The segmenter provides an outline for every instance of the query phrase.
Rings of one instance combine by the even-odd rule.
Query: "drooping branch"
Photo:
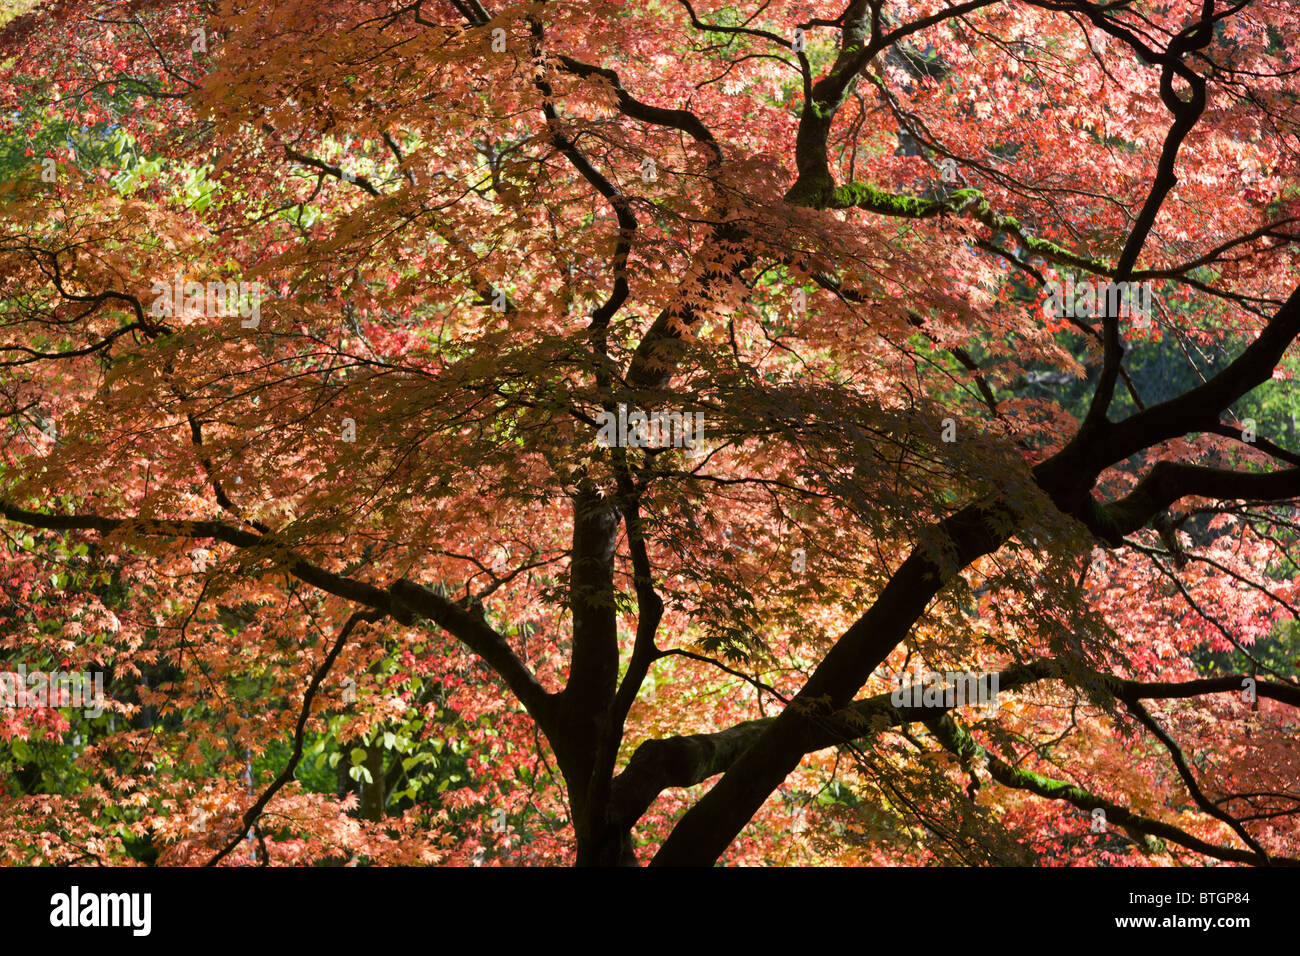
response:
[[[213,539],[245,550],[275,563],[296,578],[323,591],[386,614],[409,626],[419,617],[432,620],[495,668],[524,706],[545,727],[551,712],[551,698],[499,633],[478,616],[458,604],[417,583],[401,578],[388,589],[324,569],[297,555],[287,543],[273,536],[251,532],[216,520],[172,520],[145,518],[116,518],[92,514],[53,514],[29,510],[0,499],[0,517],[33,527],[59,531],[83,530],[167,538]]]
[[[664,789],[695,786],[720,773],[725,773],[777,722],[776,716],[739,723],[720,732],[648,740],[639,746],[613,786],[613,815],[620,826],[632,827]],[[799,743],[805,754],[856,741],[890,728],[935,721],[937,712],[948,713],[950,707],[895,707],[888,692],[855,702],[839,711],[804,722]],[[1241,691],[1243,675],[1233,675],[1179,682],[1149,682],[1126,680],[1096,673],[1085,675],[1091,684],[1109,692],[1117,700],[1128,702],[1155,699],[1181,699]],[[1045,660],[1001,670],[998,675],[998,692],[1019,689],[1041,681],[1063,679],[1064,671],[1055,661]],[[1300,688],[1272,681],[1256,681],[1257,696],[1300,708]],[[1060,787],[1040,776],[1018,770],[1006,779],[993,775],[1008,786],[1034,783],[1040,796],[1067,799]],[[1198,852],[1242,862],[1261,862],[1257,854],[1247,853],[1242,857],[1222,856],[1218,849],[1203,843],[1183,843]],[[1180,842],[1181,830],[1150,820],[1155,828],[1141,831]],[[1110,809],[1116,805],[1086,795],[1079,798],[1094,801],[1079,805],[1085,810],[1100,806]],[[1125,810],[1114,821],[1130,823]]]
[[[305,740],[306,725],[311,713],[311,707],[318,689],[325,680],[355,627],[363,620],[373,622],[383,619],[386,615],[381,610],[353,613],[342,628],[338,637],[315,672],[305,693],[295,729],[293,745],[290,757],[283,770],[244,814],[241,825],[232,838],[203,865],[210,867],[215,866],[236,847],[256,824],[262,812],[277,792],[293,778],[294,772],[301,758]]]
[[[1119,824],[1140,833],[1160,838],[1216,859],[1251,864],[1300,865],[1300,860],[1280,857],[1269,858],[1253,851],[1214,845],[1200,839],[1173,825],[1149,818],[1074,785],[1013,766],[980,744],[948,713],[926,723],[937,740],[948,750],[964,760],[985,763],[993,779],[1005,786],[1027,791],[1048,799],[1065,801],[1084,811],[1103,809],[1107,824]]]
[[[1249,833],[1243,824],[1213,802],[1206,796],[1188,765],[1184,755],[1176,742],[1137,699],[1129,699],[1126,703],[1131,713],[1164,746],[1195,803],[1202,811],[1228,825],[1248,847],[1260,857],[1260,861],[1267,863],[1270,856]]]
[[[394,609],[401,615],[431,620],[459,640],[487,663],[506,683],[508,687],[545,731],[550,732],[555,696],[543,688],[532,672],[513,650],[506,638],[489,624],[482,616],[422,585],[404,578],[393,583],[389,591]]]

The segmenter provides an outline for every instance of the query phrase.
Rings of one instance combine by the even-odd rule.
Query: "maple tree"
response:
[[[107,672],[104,715],[45,705],[0,713],[0,846],[9,862],[683,864],[801,862],[1295,863],[1300,860],[1297,641],[1300,454],[1289,388],[1300,321],[1297,257],[1300,14],[1288,0],[981,0],[396,2],[182,3],[58,0],[5,10],[0,158],[0,651],[9,668]],[[926,670],[998,676],[995,708],[922,699],[896,704],[895,674]],[[689,444],[636,441],[638,415],[702,422]]]

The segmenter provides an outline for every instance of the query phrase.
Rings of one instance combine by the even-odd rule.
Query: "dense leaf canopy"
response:
[[[182,2],[56,0],[4,4],[0,80],[0,662],[17,674],[100,674],[103,708],[27,696],[0,710],[0,859],[16,863],[289,864],[1290,863],[1300,861],[1299,435],[1291,386],[1300,321],[1300,11],[1291,0],[752,0]],[[979,706],[932,691],[931,673],[996,692]]]

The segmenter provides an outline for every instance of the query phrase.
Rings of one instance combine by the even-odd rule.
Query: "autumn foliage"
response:
[[[1300,862],[1299,432],[1291,386],[1300,321],[1300,11],[1291,0],[975,0],[394,2],[178,3],[64,0],[6,5],[0,57],[0,664],[9,671],[102,673],[103,715],[53,703],[0,708],[0,860],[11,863],[166,864],[1267,864]],[[917,671],[998,676],[995,707],[898,704],[896,674]],[[704,423],[694,442],[597,441],[603,423],[661,412]],[[1057,308],[1069,288],[1142,287],[1150,312],[1091,295],[1081,308]]]

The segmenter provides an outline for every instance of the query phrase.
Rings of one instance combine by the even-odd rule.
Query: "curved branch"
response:
[[[205,867],[215,866],[236,847],[254,827],[263,810],[278,791],[292,779],[295,769],[301,758],[305,739],[306,724],[311,712],[311,705],[320,686],[332,668],[353,629],[363,620],[374,622],[388,616],[381,611],[354,612],[343,627],[338,637],[313,677],[305,693],[295,729],[293,749],[286,765],[279,775],[244,814],[241,827],[225,845],[205,863]]]
[[[1143,816],[1073,785],[1012,766],[974,740],[972,736],[950,716],[946,714],[927,723],[928,728],[946,749],[965,760],[986,761],[991,777],[1005,786],[1028,791],[1049,799],[1066,801],[1084,811],[1099,809],[1105,810],[1107,823],[1118,823],[1134,831],[1167,840],[1207,856],[1228,861],[1257,864],[1264,862],[1275,865],[1300,865],[1300,860],[1288,858],[1262,858],[1254,852],[1207,843],[1175,826]]]
[[[410,627],[419,617],[430,619],[485,660],[504,680],[529,713],[546,728],[551,715],[553,697],[540,684],[499,633],[478,616],[439,594],[408,579],[400,579],[387,589],[330,571],[310,563],[292,551],[288,544],[271,535],[254,533],[219,521],[116,518],[90,514],[59,515],[26,510],[0,498],[0,516],[29,526],[59,531],[78,530],[177,538],[208,538],[264,555],[295,577],[319,589],[387,615]]]

